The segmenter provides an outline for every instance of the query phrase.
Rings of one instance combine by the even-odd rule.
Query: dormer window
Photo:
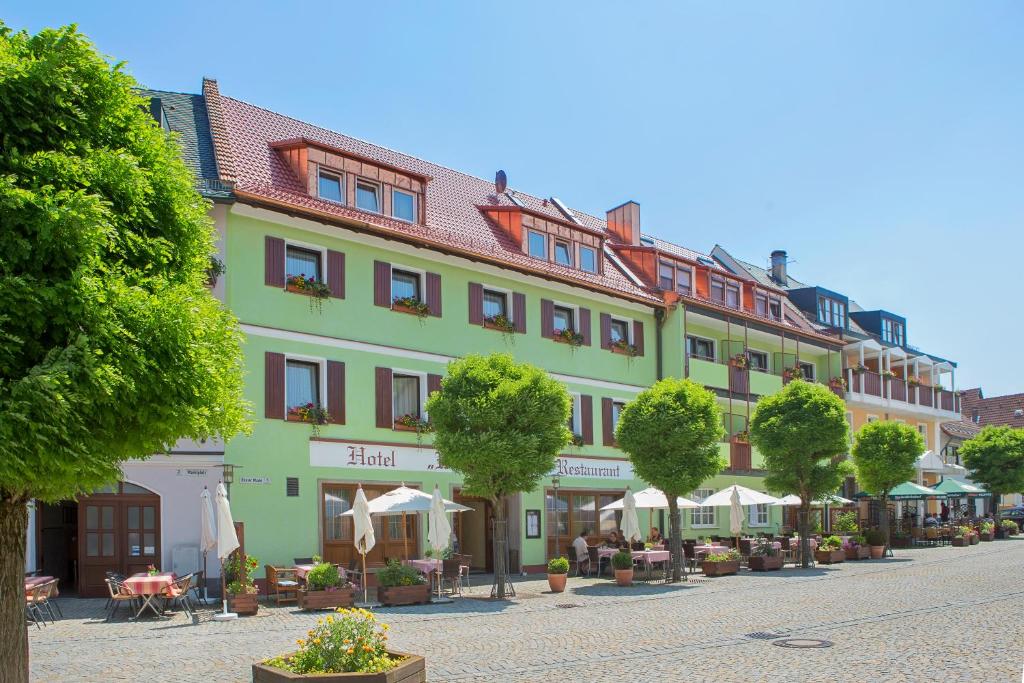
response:
[[[416,199],[414,194],[412,193],[397,189],[392,189],[392,217],[409,222],[415,222],[416,218]]]
[[[818,322],[834,327],[846,329],[846,307],[844,302],[822,295],[818,295]]]
[[[676,270],[676,291],[680,294],[687,296],[691,295],[691,271],[687,268],[678,267]]]
[[[561,265],[572,267],[571,249],[568,243],[560,241],[555,242],[554,252],[555,262]]]
[[[738,285],[721,277],[712,276],[710,286],[711,299],[732,308],[740,308],[740,291]]]
[[[357,180],[356,185],[356,206],[362,210],[378,213],[380,212],[380,199],[379,195],[380,189],[377,184],[363,180]]]
[[[547,243],[547,237],[545,234],[533,231],[529,231],[528,236],[528,247],[530,256],[540,259],[547,260],[548,256]]]
[[[672,264],[663,262],[659,264],[659,287],[664,290],[672,290],[674,287],[674,282],[673,278],[674,274],[674,268]]]
[[[891,319],[883,318],[881,336],[883,341],[899,346],[904,346],[904,328],[902,323]]]
[[[320,171],[318,179],[318,194],[321,199],[338,203],[344,203],[343,196],[343,182],[340,176],[324,171]]]
[[[581,270],[591,273],[597,273],[597,252],[593,248],[581,245],[579,248],[579,266]]]
[[[781,320],[781,299],[758,292],[755,296],[755,314],[776,321]]]

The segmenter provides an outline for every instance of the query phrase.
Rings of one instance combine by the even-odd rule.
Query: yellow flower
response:
[[[343,642],[343,644],[350,644],[351,642],[351,640],[349,639],[344,639]]]
[[[332,624],[334,620],[333,617],[334,616],[330,616],[326,617],[327,624]]]
[[[295,642],[301,647],[304,646],[305,642],[303,639],[299,639]]]
[[[381,624],[381,629],[386,631],[390,629],[390,626],[387,624]]]
[[[352,648],[350,648],[346,650],[346,654],[348,654],[350,655],[354,653],[354,649]]]
[[[314,638],[313,641],[313,643],[318,645],[321,643],[321,639],[319,638]]]
[[[374,649],[370,646],[366,645],[363,649],[367,652],[370,652]]]

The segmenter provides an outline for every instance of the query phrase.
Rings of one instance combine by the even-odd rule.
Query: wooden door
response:
[[[79,594],[83,597],[99,597],[108,592],[105,583],[105,575],[107,571],[120,571],[122,562],[117,530],[118,522],[118,506],[116,500],[102,497],[89,497],[81,501],[79,519],[80,529]]]
[[[128,483],[120,483],[100,493],[84,497],[79,504],[79,579],[78,592],[83,597],[102,597],[109,594],[105,583],[106,573],[112,571],[128,576],[132,574],[146,571],[151,564],[160,569],[168,569],[161,566],[160,525],[159,497],[147,489]]]
[[[321,502],[322,548],[321,554],[325,561],[336,563],[346,567],[359,556],[353,544],[354,529],[352,517],[341,515],[350,509],[355,497],[357,486],[353,484],[324,484]],[[387,559],[401,559],[406,556],[414,558],[419,556],[418,541],[418,515],[407,515],[403,523],[402,515],[388,517],[376,516],[372,518],[376,544],[366,556],[367,566],[383,566]],[[363,486],[368,501],[393,488],[388,486],[377,487]]]

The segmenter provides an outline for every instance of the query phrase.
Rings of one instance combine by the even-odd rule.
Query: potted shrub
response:
[[[611,563],[614,570],[615,578],[617,585],[622,586],[630,586],[632,583],[634,568],[631,551],[620,550],[611,556]]]
[[[736,549],[730,549],[727,552],[707,555],[702,562],[702,570],[705,575],[711,577],[728,575],[738,573],[740,566],[741,557],[739,553]]]
[[[995,530],[995,524],[991,521],[983,521],[980,525],[980,540],[983,541],[990,542],[994,540]]]
[[[312,610],[333,609],[352,606],[354,602],[354,587],[342,578],[336,565],[325,562],[320,562],[306,574],[306,586],[298,592],[298,607],[303,610]]]
[[[751,554],[748,560],[748,566],[751,571],[770,571],[782,569],[783,563],[783,558],[768,539],[760,538],[751,550]]]
[[[845,560],[860,560],[870,558],[870,549],[866,544],[866,539],[862,536],[854,536],[844,543]]]
[[[377,623],[373,614],[363,609],[339,609],[337,613],[320,620],[307,634],[306,638],[296,640],[299,650],[252,665],[252,679],[254,683],[274,683],[286,681],[316,680],[322,683],[346,682],[359,683],[401,681],[405,683],[420,683],[426,681],[425,659],[420,656],[387,649],[388,625]]]
[[[1019,525],[1013,520],[1006,519],[1001,521],[999,527],[1005,536],[1012,536],[1019,533]]]
[[[885,550],[885,535],[878,529],[872,529],[864,534],[867,545],[870,547],[870,553],[871,559],[880,559],[884,556]]]
[[[257,601],[258,590],[253,581],[252,576],[258,565],[258,559],[253,556],[244,556],[236,550],[229,558],[224,567],[228,606],[229,611],[236,613],[241,616],[254,615],[258,612],[259,605]]]
[[[377,594],[378,600],[382,605],[392,606],[425,603],[429,601],[430,591],[425,579],[419,571],[410,566],[402,564],[395,560],[391,560],[377,575],[378,590]]]
[[[839,537],[834,535],[825,537],[814,552],[816,562],[823,564],[833,564],[845,561],[845,552],[842,547],[842,542]]]
[[[969,531],[969,535],[968,536],[970,545],[975,545],[979,543],[980,539],[979,534],[977,529],[972,527],[968,527]]]
[[[569,562],[567,558],[563,557],[550,559],[547,566],[547,578],[550,591],[556,593],[560,593],[564,591],[567,579],[567,574],[569,570]]]
[[[959,526],[955,529],[952,541],[952,545],[956,547],[964,547],[970,544],[969,535],[970,537],[970,528],[965,526]]]

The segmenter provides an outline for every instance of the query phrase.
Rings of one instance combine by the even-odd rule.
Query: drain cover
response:
[[[557,608],[561,608],[566,609],[579,607],[579,604],[571,603],[559,603],[555,605]]]
[[[798,639],[787,639],[774,641],[772,644],[777,646],[789,648],[827,648],[833,645],[831,641],[816,639]]]
[[[769,640],[774,640],[781,637],[782,635],[768,632],[754,632],[752,633],[745,634],[746,638],[754,639]]]

